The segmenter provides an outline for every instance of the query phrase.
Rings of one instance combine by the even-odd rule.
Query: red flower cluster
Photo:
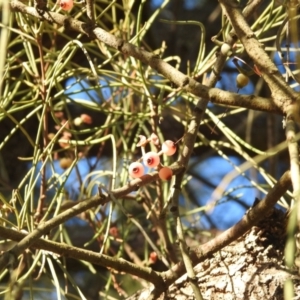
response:
[[[132,178],[138,178],[144,175],[144,166],[140,161],[142,160],[147,167],[154,168],[159,167],[159,177],[163,180],[170,180],[173,174],[172,170],[167,167],[162,167],[160,163],[160,155],[164,154],[168,156],[172,156],[176,151],[176,146],[174,142],[170,140],[166,140],[162,145],[161,150],[157,153],[152,151],[145,153],[145,147],[148,143],[152,143],[159,146],[159,140],[156,134],[152,133],[149,139],[144,136],[139,136],[140,140],[137,144],[138,147],[142,147],[143,156],[139,161],[131,163],[129,167],[129,173]]]

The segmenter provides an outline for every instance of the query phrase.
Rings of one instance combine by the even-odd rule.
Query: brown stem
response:
[[[259,221],[265,217],[276,203],[285,193],[291,184],[290,172],[288,170],[279,180],[269,192],[263,200],[249,210],[241,220],[235,225],[212,240],[196,248],[194,251],[190,252],[190,257],[194,265],[204,261],[212,255],[240,237]],[[163,273],[163,277],[166,278],[167,287],[168,286],[185,273],[185,267],[182,261],[169,270]]]
[[[44,235],[48,234],[51,230],[71,218],[94,207],[99,205],[103,205],[108,202],[112,200],[110,196],[101,194],[90,198],[81,202],[59,214],[59,215],[45,222],[40,223],[35,230],[30,233],[21,241],[14,247],[8,252],[5,252],[0,258],[0,272],[10,263],[13,261],[22,253],[28,248],[38,239]],[[125,196],[131,192],[136,191],[140,187],[148,184],[158,179],[158,171],[150,174],[145,175],[138,179],[132,181],[125,186],[115,190],[111,191],[110,193],[115,199]],[[183,170],[178,164],[171,167],[173,174],[177,174]]]
[[[86,5],[87,15],[91,24],[95,24],[95,20],[94,7],[94,0],[84,0],[86,1]]]
[[[121,52],[125,55],[134,57],[144,63],[149,65],[178,86],[195,95],[211,101],[217,103],[243,107],[280,114],[284,112],[282,101],[284,101],[281,96],[276,97],[276,93],[273,94],[273,99],[258,97],[251,95],[242,95],[225,91],[215,88],[209,88],[199,83],[194,79],[190,78],[173,67],[166,62],[160,59],[151,53],[143,49],[141,49],[114,36],[99,27],[92,28],[85,23],[64,15],[53,12],[43,12],[41,15],[35,8],[27,6],[17,0],[12,0],[10,4],[11,10],[15,12],[19,12],[30,15],[44,21],[53,22],[57,24],[87,35],[92,38],[96,38]],[[279,86],[282,85],[286,86],[282,78],[277,78]]]
[[[91,263],[96,265],[100,265],[109,268],[122,272],[125,272],[146,280],[155,284],[162,285],[163,281],[161,277],[158,272],[153,271],[151,268],[139,266],[137,264],[131,263],[121,258],[115,258],[104,254],[100,254],[92,251],[79,248],[62,243],[59,243],[48,240],[40,239],[36,239],[31,245],[32,248],[38,249],[42,249],[56,253],[63,257],[67,257],[72,258],[78,260],[83,260]],[[0,226],[0,236],[5,239],[10,239],[16,241],[22,241],[26,239],[28,235],[17,231]]]
[[[154,272],[149,268],[142,268],[126,261],[122,259],[117,259],[104,255],[100,255],[91,251],[85,250],[71,246],[42,239],[33,237],[32,233],[27,235],[17,231],[0,226],[0,236],[5,239],[10,239],[16,241],[20,241],[18,245],[24,244],[24,240],[28,246],[53,252],[64,256],[87,261],[97,265],[113,268],[119,271],[123,271],[137,276],[155,284],[157,293],[161,292],[164,290],[178,278],[185,273],[185,265],[181,262],[174,266],[168,271],[161,273]],[[200,246],[194,251],[190,253],[190,258],[194,266],[203,261],[244,234],[260,220],[266,216],[274,205],[287,190],[291,184],[290,172],[288,171],[283,175],[263,200],[249,210],[243,218],[235,225],[204,245]],[[0,260],[0,270],[7,265],[10,259],[14,259],[17,254],[14,247],[12,250],[3,254]],[[105,201],[105,198],[97,197],[95,199],[83,202],[78,205],[83,205],[84,210],[92,207],[97,203],[101,202],[101,200]],[[43,229],[41,223],[35,232]],[[76,216],[78,208],[74,207]],[[161,279],[164,278],[164,283]]]
[[[274,63],[266,52],[246,21],[242,13],[238,2],[231,0],[219,0],[223,10],[226,14],[236,34],[242,43],[247,53],[256,65],[261,73],[263,78],[266,82],[271,90],[272,98],[277,107],[278,107],[288,116],[292,116],[296,122],[300,122],[300,110],[299,106],[300,100],[300,95],[296,92],[284,81],[282,76]]]

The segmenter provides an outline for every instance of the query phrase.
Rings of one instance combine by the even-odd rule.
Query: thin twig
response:
[[[91,24],[95,24],[95,19],[94,4],[94,0],[85,0],[86,2],[86,7],[87,15]]]
[[[182,260],[184,264],[187,274],[190,283],[193,290],[194,294],[196,300],[203,300],[197,281],[197,279],[196,275],[194,271],[192,262],[190,258],[189,250],[186,243],[181,220],[179,213],[179,209],[178,205],[179,201],[179,197],[181,189],[178,189],[175,187],[173,191],[173,195],[171,212],[173,213],[174,220],[176,225],[176,229],[179,246],[180,251],[182,256]],[[177,186],[176,182],[175,186]]]

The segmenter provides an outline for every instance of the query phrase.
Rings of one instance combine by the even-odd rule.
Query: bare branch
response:
[[[95,252],[68,245],[63,243],[59,243],[43,239],[41,238],[36,240],[32,243],[31,247],[37,249],[41,249],[55,253],[61,256],[75,259],[82,260],[89,262],[93,264],[102,266],[119,271],[120,272],[125,272],[146,280],[156,285],[159,284],[159,285],[163,284],[163,281],[159,274],[151,269],[152,268],[138,266],[138,265],[127,261],[121,258],[115,258],[104,254],[100,254]],[[20,232],[0,226],[0,234],[3,239],[10,239],[14,241],[19,241],[24,240],[29,236],[24,233]]]
[[[272,208],[276,203],[285,193],[290,186],[291,182],[290,172],[288,170],[279,180],[275,185],[269,192],[265,198],[256,205],[249,210],[246,214],[237,224],[225,231],[221,234],[212,240],[200,246],[194,251],[190,253],[191,259],[193,262],[193,266],[203,261],[235,240],[240,237],[250,229],[254,225],[268,214]],[[182,261],[168,271],[164,272],[163,276],[166,278],[167,285],[171,284],[178,278],[185,273],[185,267]]]
[[[94,3],[94,0],[86,0],[86,5],[87,15],[92,25],[93,24],[95,23]]]
[[[103,205],[111,200],[110,196],[99,195],[83,201],[61,213],[57,216],[51,219],[46,222],[41,222],[34,231],[28,234],[25,238],[12,248],[9,252],[5,252],[0,259],[0,271],[13,261],[28,248],[38,239],[44,235],[48,234],[51,230],[71,218],[98,205]],[[140,187],[148,184],[158,179],[158,172],[153,173],[145,175],[140,178],[131,181],[128,185],[118,189],[112,191],[111,193],[116,199],[124,196],[133,191],[135,191]],[[177,174],[183,170],[183,168],[177,165],[172,167],[173,174]]]
[[[178,278],[185,273],[185,267],[182,261],[166,272],[160,273],[155,272],[148,268],[143,268],[122,259],[117,260],[108,256],[99,254],[91,251],[85,250],[64,244],[45,240],[40,238],[31,241],[29,246],[38,249],[42,249],[56,253],[60,255],[87,261],[97,265],[113,268],[119,271],[125,271],[131,274],[136,275],[155,284],[157,292],[167,288],[171,284]],[[254,225],[268,214],[274,205],[285,193],[291,184],[290,172],[289,171],[284,174],[270,191],[266,197],[256,205],[250,209],[242,219],[235,225],[218,236],[214,239],[199,247],[194,251],[189,253],[194,266],[203,261],[244,234]],[[28,240],[31,234],[26,235],[20,232],[0,226],[0,234],[2,238],[9,239],[16,241],[21,241]],[[4,253],[1,258],[1,265],[4,258],[7,259],[7,264],[13,252],[9,251]]]
[[[53,12],[46,11],[42,14],[38,13],[36,9],[25,5],[19,1],[13,0],[10,5],[12,11],[25,13],[39,19],[54,23],[87,35],[91,38],[97,39],[127,55],[132,56],[138,59],[142,62],[149,65],[176,85],[183,88],[188,92],[200,97],[207,99],[217,104],[223,104],[248,108],[256,110],[264,111],[281,114],[284,112],[283,108],[283,104],[286,99],[282,99],[282,94],[273,93],[273,99],[258,97],[251,95],[242,95],[225,91],[215,88],[209,88],[199,83],[195,80],[187,76],[166,62],[146,50],[139,48],[107,32],[99,27],[93,28],[86,23],[79,21],[67,16]],[[287,86],[281,77],[277,80],[280,86]],[[286,89],[294,97],[295,93],[288,87]]]
[[[272,97],[276,106],[280,108],[288,117],[291,116],[299,123],[300,119],[300,110],[299,106],[300,100],[300,95],[291,88],[284,80],[282,76],[273,62],[265,51],[263,45],[258,40],[243,16],[238,2],[230,0],[220,0],[221,5],[238,37],[244,46],[247,53],[259,69],[262,74],[262,76],[268,85],[271,91]]]

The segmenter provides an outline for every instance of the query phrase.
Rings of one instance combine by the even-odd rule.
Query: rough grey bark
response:
[[[293,279],[296,299],[300,299],[300,279],[296,267],[293,273],[289,272],[284,265],[284,260],[283,253],[285,244],[287,216],[281,211],[274,209],[271,215],[265,219],[236,241],[225,248],[209,259],[204,262],[199,264],[194,268],[197,275],[197,280],[200,287],[203,298],[209,300],[242,300],[246,299],[253,300],[261,299],[278,300],[284,299],[283,294],[283,286],[285,281],[289,278]],[[167,293],[163,294],[159,299],[194,300],[193,292],[186,275],[179,279],[169,288]],[[151,286],[149,289],[141,291],[128,299],[132,300],[138,300],[147,299]]]

